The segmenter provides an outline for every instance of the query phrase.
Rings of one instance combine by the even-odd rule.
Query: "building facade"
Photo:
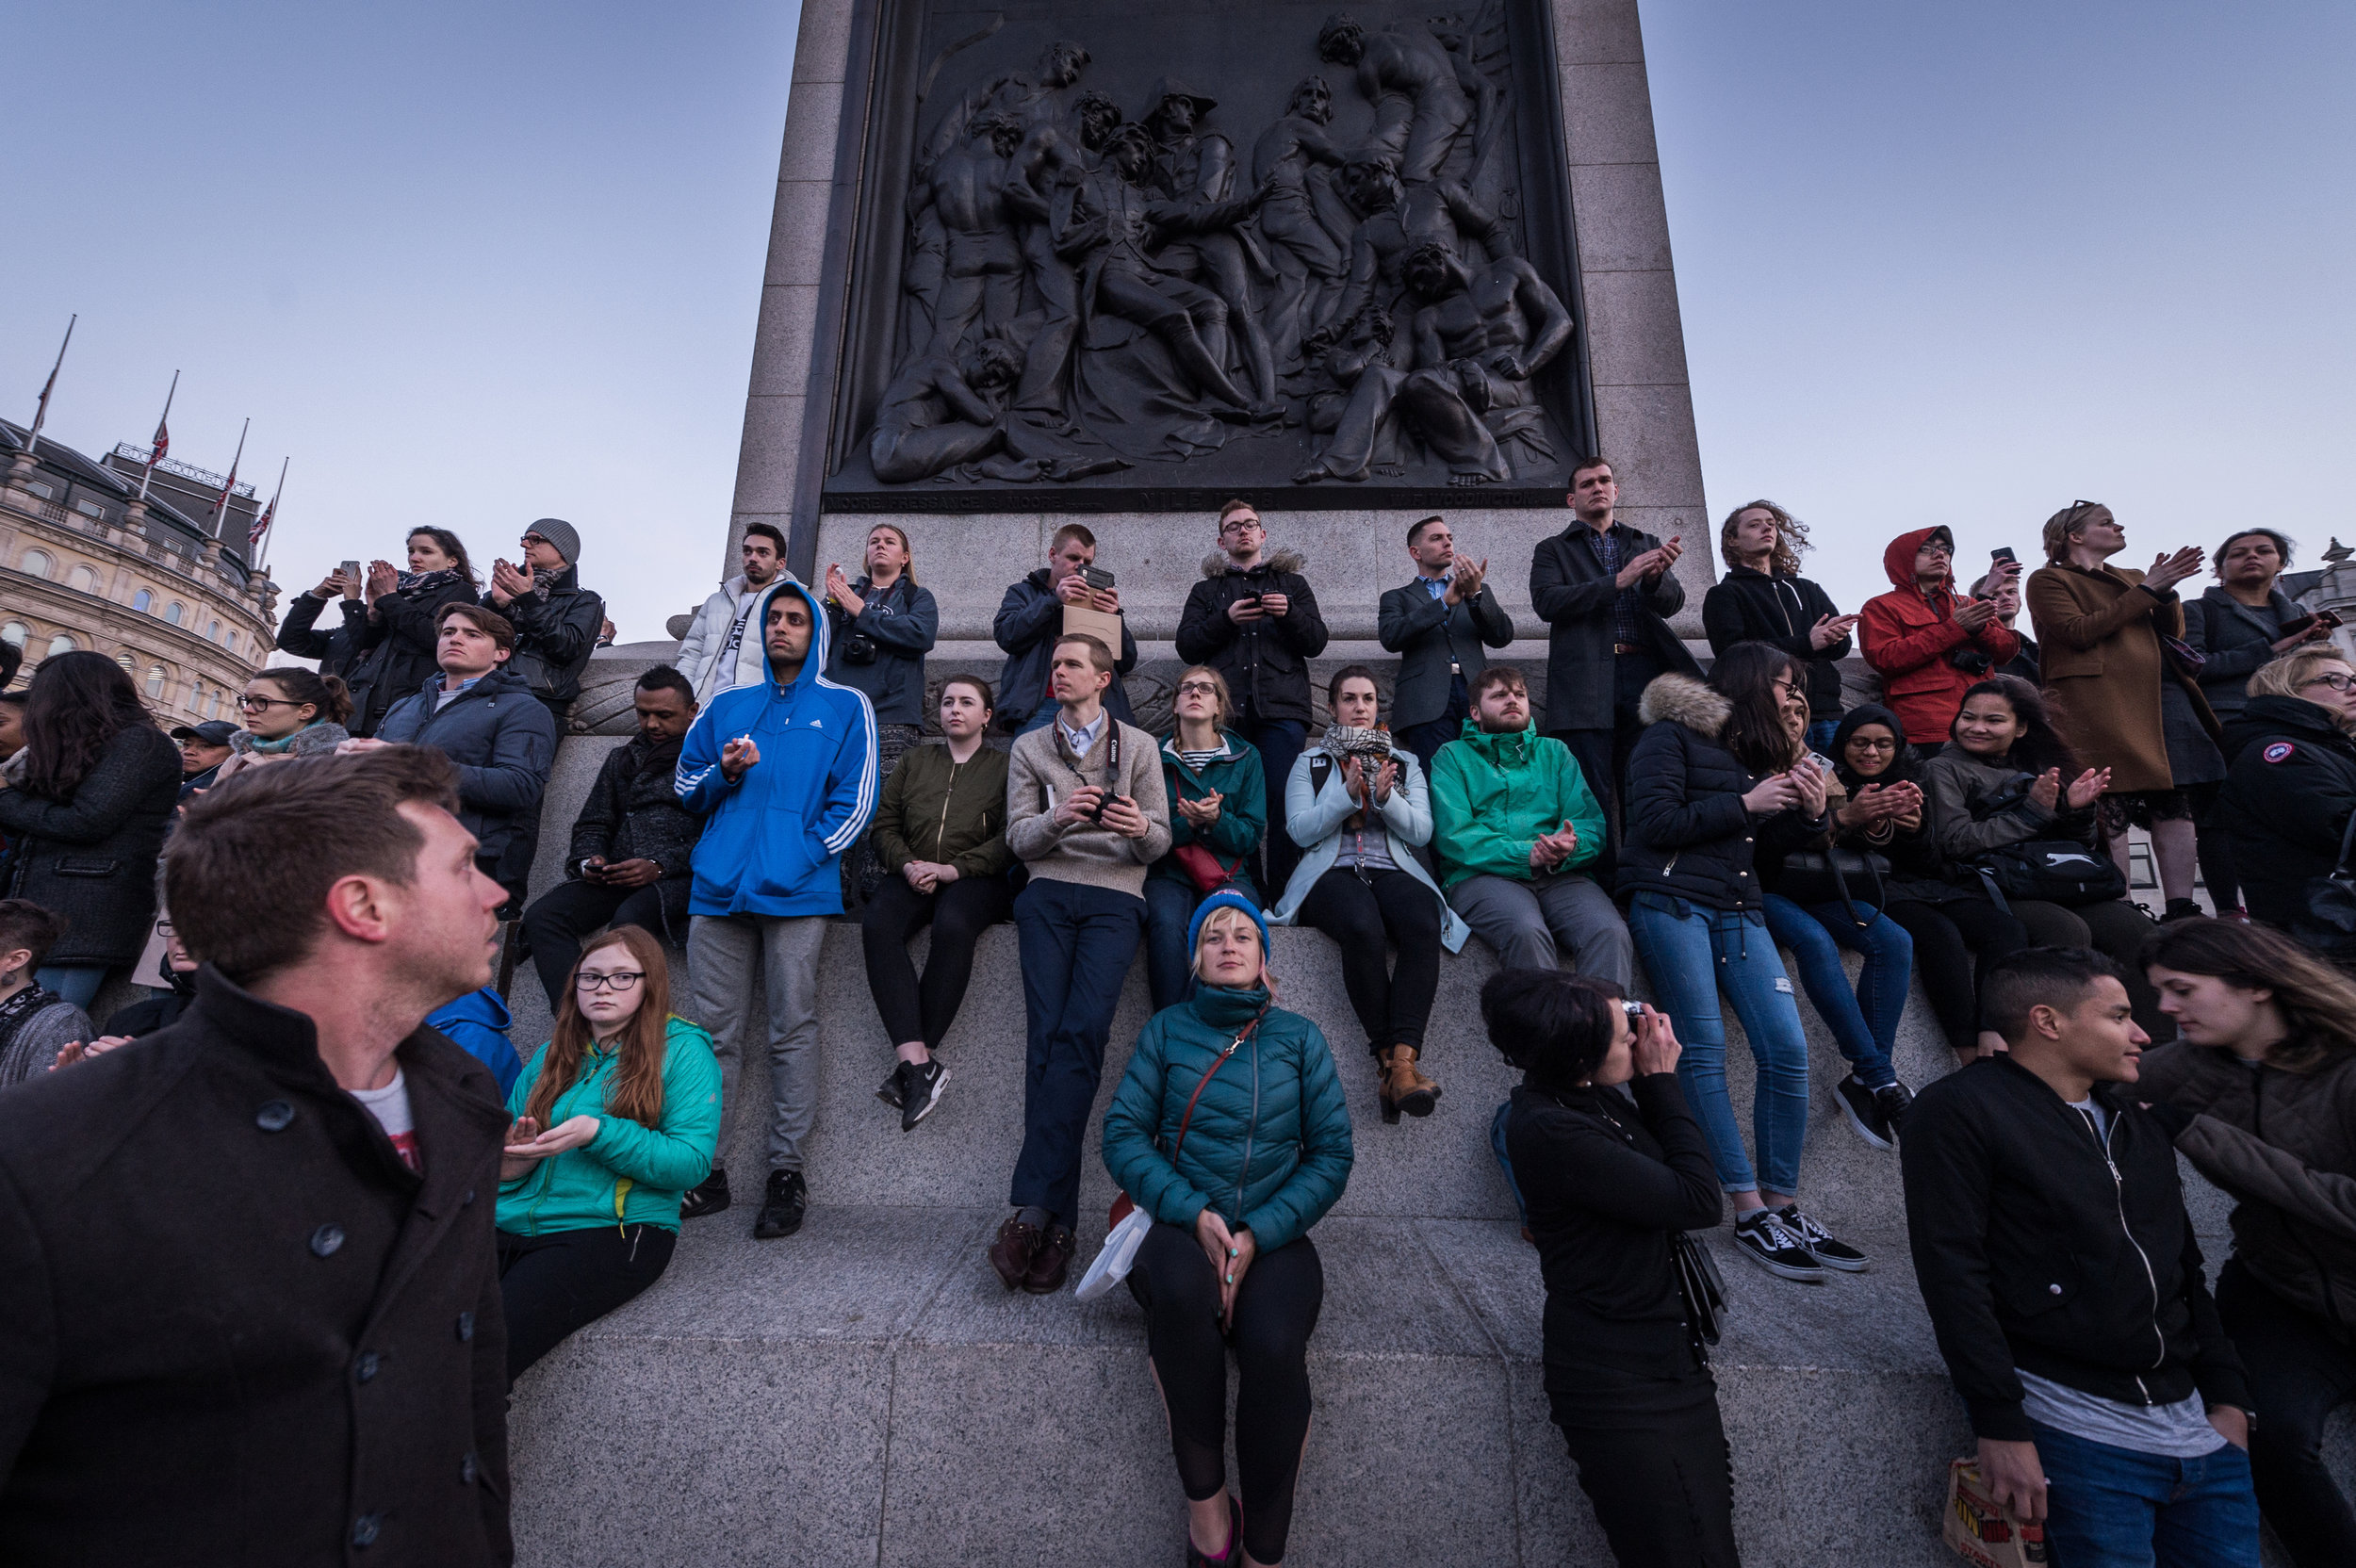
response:
[[[226,542],[209,531],[206,511],[186,500],[205,476],[176,464],[170,487],[160,470],[145,502],[139,500],[139,464],[116,454],[97,463],[44,435],[28,457],[24,429],[0,421],[0,459],[8,470],[0,485],[0,636],[24,651],[26,679],[41,661],[57,653],[88,649],[108,655],[129,674],[153,711],[166,726],[239,716],[235,701],[248,677],[267,662],[271,650],[277,589],[246,561],[245,531],[254,504],[250,493],[232,498]]]

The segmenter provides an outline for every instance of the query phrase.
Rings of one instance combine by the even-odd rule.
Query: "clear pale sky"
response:
[[[25,420],[69,312],[82,313],[49,432],[91,453],[148,435],[175,367],[174,454],[220,469],[251,414],[244,474],[268,489],[283,454],[294,456],[272,572],[299,588],[348,553],[390,556],[415,522],[454,526],[486,562],[538,514],[571,518],[627,641],[649,637],[711,589],[728,509],[795,26],[791,4],[417,3],[395,7],[50,1],[11,14],[0,143],[9,209],[0,286],[0,413]],[[1952,524],[1969,564],[2004,541],[2031,555],[2041,518],[2079,496],[2111,502],[2130,530],[2130,562],[2253,521],[2285,528],[2314,558],[2335,529],[2355,544],[2355,273],[2356,8],[2342,4],[1833,4],[1811,0],[1665,0],[1644,7],[1651,82],[1711,516],[1764,494],[1813,524],[1811,571],[1846,609],[1881,588],[1881,546],[1902,529]]]

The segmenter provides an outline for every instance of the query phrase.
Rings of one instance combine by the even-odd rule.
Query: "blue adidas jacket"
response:
[[[762,593],[751,608],[738,653],[733,685],[716,695],[695,719],[683,742],[674,787],[687,809],[709,819],[693,856],[692,914],[702,915],[815,916],[842,913],[839,857],[864,834],[880,794],[875,721],[867,695],[825,678],[829,639],[826,615],[800,583],[786,579]],[[782,686],[770,677],[761,630],[771,600],[779,593],[797,593],[810,605],[814,621],[809,653],[796,679]],[[718,767],[723,744],[745,734],[753,738],[761,759],[732,786]]]

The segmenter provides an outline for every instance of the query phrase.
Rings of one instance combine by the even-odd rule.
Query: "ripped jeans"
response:
[[[1627,921],[1644,970],[1683,1046],[1677,1074],[1704,1133],[1724,1191],[1737,1193],[1766,1190],[1795,1197],[1808,1112],[1808,1049],[1792,984],[1761,912],[1719,910],[1653,892],[1640,892],[1631,901]],[[1726,1026],[1718,999],[1722,988],[1742,1024],[1757,1066],[1752,1124],[1759,1168],[1747,1156],[1726,1083]]]

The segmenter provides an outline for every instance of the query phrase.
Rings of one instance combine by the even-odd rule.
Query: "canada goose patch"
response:
[[[2269,763],[2275,763],[2284,760],[2295,754],[2295,746],[2288,743],[2279,742],[2267,746],[2262,754],[2264,760]]]

